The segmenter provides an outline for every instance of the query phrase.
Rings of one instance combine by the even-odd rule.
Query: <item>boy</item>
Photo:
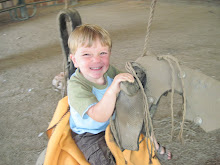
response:
[[[68,84],[68,96],[71,116],[70,117],[70,127],[72,131],[72,136],[78,146],[83,153],[88,162],[93,165],[108,165],[115,164],[114,159],[106,144],[104,136],[106,127],[109,123],[109,119],[113,113],[117,96],[120,90],[119,83],[125,81],[134,82],[134,77],[128,73],[120,73],[117,69],[110,65],[110,58],[112,43],[108,32],[100,27],[93,25],[86,24],[78,27],[72,32],[69,38],[68,43],[71,52],[70,57],[77,69],[73,75],[72,75]]]
[[[120,73],[117,69],[110,65],[110,57],[112,45],[109,33],[104,29],[95,25],[86,24],[78,27],[72,32],[69,38],[68,43],[71,52],[70,57],[77,69],[68,82],[68,87],[67,91],[68,95],[71,116],[69,121],[72,132],[72,136],[77,145],[83,153],[87,161],[92,165],[110,165],[115,164],[113,156],[107,146],[105,140],[105,130],[109,123],[109,119],[113,114],[117,96],[120,91],[120,87],[119,86],[122,81],[134,82],[134,77],[128,73]],[[171,159],[171,153],[166,151],[164,147],[160,146],[157,142],[155,138],[153,138],[154,143],[157,150],[161,156],[165,157],[165,159]]]

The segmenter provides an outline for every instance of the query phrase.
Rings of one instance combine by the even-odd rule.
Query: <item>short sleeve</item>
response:
[[[68,83],[68,96],[69,104],[79,113],[82,118],[83,116],[83,115],[88,108],[93,104],[93,105],[97,103],[98,103],[98,101],[94,94],[92,92],[92,88],[89,86],[78,81],[74,80],[70,80]]]

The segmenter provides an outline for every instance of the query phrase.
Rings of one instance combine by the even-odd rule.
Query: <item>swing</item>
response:
[[[79,150],[74,141],[71,137],[69,123],[68,125],[70,114],[69,109],[68,100],[67,96],[60,100],[57,106],[56,110],[48,128],[47,133],[49,140],[47,148],[43,151],[38,159],[37,164],[44,162],[44,164],[88,164],[85,159],[81,151]],[[134,152],[126,150],[122,153],[121,151],[114,141],[114,139],[110,130],[109,125],[106,131],[106,142],[111,150],[116,160],[116,164],[122,165],[125,164],[134,164],[131,162],[136,162],[136,164],[142,164],[149,161],[149,159],[146,148],[147,148],[147,143],[141,143],[139,147],[139,152]],[[66,19],[72,21],[71,24],[72,30],[77,26],[81,24],[81,20],[79,15],[77,11],[73,10],[65,9],[60,12],[58,16],[60,28],[60,32],[61,40],[65,63],[67,63],[66,67],[67,69],[66,79],[68,79],[75,69],[74,66],[68,58],[69,51],[67,45],[68,32],[66,23]],[[157,158],[152,161],[154,165],[155,164],[160,164]],[[138,160],[137,162],[136,158],[142,158]],[[76,21],[74,20],[76,16]],[[72,23],[74,21],[76,23]]]
[[[160,56],[158,57],[150,54],[147,50],[147,46],[149,38],[150,28],[153,18],[154,9],[156,4],[156,0],[152,0],[150,17],[148,23],[147,34],[145,40],[144,52],[142,56],[138,58],[135,62],[127,63],[127,71],[133,74],[138,81],[138,78],[134,70],[134,66],[140,66],[139,69],[142,69],[146,75],[146,81],[143,89],[143,82],[139,82],[142,92],[144,91],[145,94],[146,114],[152,109],[156,109],[161,96],[170,91],[171,91],[171,102],[173,102],[172,98],[175,91],[183,95],[183,102],[184,108],[182,125],[181,123],[180,137],[182,137],[184,119],[191,119],[191,120],[201,112],[201,107],[203,110],[204,103],[204,99],[210,101],[208,106],[214,102],[215,105],[212,111],[214,111],[220,106],[216,98],[219,98],[219,93],[220,86],[219,82],[209,77],[185,67],[179,65],[178,60],[171,56]],[[46,153],[45,164],[49,164],[54,162],[65,164],[65,161],[72,161],[73,164],[86,164],[81,151],[76,148],[69,149],[71,144],[71,147],[75,145],[73,140],[68,139],[67,137],[71,138],[70,131],[68,124],[69,115],[67,97],[66,97],[59,101],[56,111],[48,129],[48,137],[51,137],[47,146],[56,144],[59,149],[55,148]],[[137,157],[134,152],[126,150],[128,154],[124,155],[114,141],[109,126],[106,130],[107,138],[106,136],[107,144],[109,145],[114,149],[113,154],[116,158],[116,164],[125,164],[124,158],[134,161],[135,157]],[[151,150],[152,148],[151,141],[147,143],[140,143],[145,145],[140,147],[139,150],[145,148],[144,152]],[[201,123],[201,127],[208,131],[216,129],[216,124],[219,120],[213,120],[214,124],[210,127],[206,127]],[[154,153],[152,150],[150,157],[145,156],[149,154],[140,152],[142,156],[138,155],[139,157],[149,160]],[[220,115],[211,113],[208,117],[216,119]],[[208,98],[204,95],[207,91],[213,94],[214,96]],[[190,111],[195,112],[195,116],[187,115],[187,111]],[[201,105],[194,105],[194,101],[200,101]],[[62,134],[56,135],[59,130],[64,130]],[[159,164],[159,160],[155,159],[154,164]],[[146,118],[150,121],[150,114],[147,114]],[[171,109],[173,113],[173,103],[171,103]],[[198,85],[198,81],[202,81],[202,84]],[[191,106],[187,109],[186,103]],[[203,122],[208,118],[205,115]],[[68,153],[72,158],[67,158]],[[143,139],[142,135],[137,138]],[[50,131],[53,131],[53,137],[52,135]],[[54,159],[54,155],[56,155],[56,159]],[[160,73],[164,70],[163,74]],[[201,93],[200,97],[197,96]],[[148,132],[148,138],[149,136],[149,130]]]

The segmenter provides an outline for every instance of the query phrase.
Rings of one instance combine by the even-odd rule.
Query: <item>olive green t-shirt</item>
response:
[[[121,72],[114,67],[110,65],[108,70],[107,71],[104,75],[105,80],[106,84],[104,85],[99,85],[92,82],[91,82],[85,78],[83,76],[80,72],[80,71],[78,68],[76,71],[71,77],[68,83],[67,93],[70,106],[74,108],[74,110],[78,112],[82,118],[85,113],[87,112],[84,112],[90,108],[89,106],[93,105],[99,101],[101,101],[100,100],[102,96],[99,96],[99,90],[103,90],[110,86],[115,76]]]

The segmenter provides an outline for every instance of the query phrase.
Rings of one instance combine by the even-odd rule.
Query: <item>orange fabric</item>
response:
[[[107,144],[110,149],[116,160],[116,164],[119,165],[148,165],[149,163],[149,156],[147,146],[147,144],[145,140],[140,143],[138,151],[124,150],[122,153],[120,149],[115,142],[112,134],[110,130],[110,126],[109,125],[106,129],[105,139]],[[155,165],[160,165],[160,164],[159,160],[155,157],[156,158],[152,158],[152,164]],[[139,139],[139,142],[143,137],[143,135],[141,135]],[[148,144],[150,148],[150,141],[148,138]],[[153,157],[155,155],[154,151],[153,153]]]
[[[47,132],[49,139],[47,150],[44,162],[44,165],[89,165],[84,156],[75,143],[71,136],[71,132],[69,124],[70,111],[64,116],[69,106],[68,103],[68,99],[69,98],[65,97],[60,100],[57,107],[53,117],[50,123],[48,129],[51,130]],[[127,165],[141,165],[149,163],[148,151],[146,146],[146,142],[142,142],[139,147],[139,151],[132,151],[126,150],[121,152],[119,148],[116,144],[110,130],[109,125],[106,130],[105,139],[106,137],[106,142],[108,146],[113,154],[116,160],[116,165],[125,165],[125,160],[127,161]],[[152,157],[152,165],[160,165],[158,159]],[[55,125],[57,126],[52,129],[50,129]],[[62,117],[62,119],[59,123],[59,121]]]
[[[56,123],[58,125],[49,132],[52,132],[52,135],[49,134],[48,137],[50,138],[48,143],[47,150],[44,162],[44,165],[89,165],[89,164],[85,159],[83,154],[79,149],[75,143],[71,136],[71,133],[69,123],[70,112],[69,112],[63,117],[63,115],[66,113],[69,106],[68,103],[68,99],[69,98],[65,97],[64,98],[60,100],[57,107],[53,117],[50,123],[48,128],[52,128]],[[58,122],[62,117],[64,118],[58,123]]]

